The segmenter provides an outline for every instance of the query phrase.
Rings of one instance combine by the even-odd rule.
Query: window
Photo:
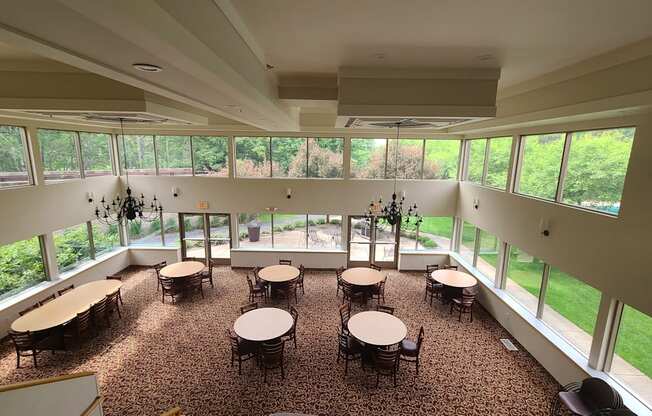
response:
[[[159,218],[157,218],[152,221],[144,221],[138,220],[130,221],[126,224],[127,234],[129,245],[138,246],[162,246],[161,229],[161,222]]]
[[[118,227],[117,225],[109,225],[103,224],[96,220],[91,221],[92,227],[93,245],[95,252],[94,257],[113,251],[120,246],[120,239]]]
[[[450,249],[452,236],[453,224],[453,217],[423,217],[422,223],[417,227],[412,223],[401,222],[400,244],[401,249],[412,250]]]
[[[91,248],[89,240],[89,231],[87,223],[77,225],[53,232],[54,244],[56,251],[56,259],[59,271],[63,272],[71,270],[92,259]]]
[[[43,166],[44,179],[46,183],[60,182],[65,180],[76,179],[81,177],[77,145],[77,133],[68,131],[38,129],[38,138]]]
[[[154,137],[150,135],[125,135],[124,139],[119,135],[118,142],[123,159],[123,169],[126,163],[126,166],[129,174],[136,175],[155,175],[156,171],[154,145]]]
[[[343,160],[344,140],[341,138],[308,138],[308,177],[315,178],[343,178]]]
[[[505,291],[533,314],[537,315],[541,284],[545,265],[542,261],[511,245],[509,252],[509,257],[508,266],[506,274],[506,282]]]
[[[478,253],[476,263],[476,268],[484,275],[494,281],[496,274],[496,269],[499,255],[500,243],[498,239],[491,234],[483,230],[480,230],[479,237]]]
[[[4,299],[47,280],[42,253],[41,240],[38,236],[33,238],[12,243],[0,246],[0,299]]]
[[[272,214],[239,214],[238,218],[239,240],[240,247],[253,248],[272,248]]]
[[[481,184],[483,179],[486,144],[486,139],[475,139],[469,141],[469,149],[467,173],[467,181]]]
[[[554,268],[551,268],[546,292],[544,308],[542,318],[549,326],[565,338],[587,357],[589,354],[601,296],[599,291],[579,280]]]
[[[388,140],[387,161],[387,167],[386,178],[394,178],[395,174],[400,179],[421,179],[424,140],[418,139],[391,139]],[[395,165],[398,157],[398,167]],[[397,141],[398,143],[398,155],[397,152]]]
[[[28,170],[28,160],[26,149],[26,138],[24,129],[19,127],[9,126],[0,126],[0,188],[27,185],[31,184],[30,177]],[[2,293],[0,291],[0,298]]]
[[[520,173],[517,188],[517,192],[524,195],[533,196],[549,200],[554,200],[556,194],[564,145],[564,134],[557,134],[522,136],[522,159],[520,167]]]
[[[84,177],[103,176],[113,174],[112,168],[111,147],[111,134],[80,132],[79,134],[81,151],[83,163]]]
[[[235,137],[236,157],[236,175],[240,177],[271,177],[270,143],[270,137]]]
[[[351,141],[351,157],[350,174],[352,178],[367,179],[381,179],[385,178],[386,147],[387,143],[387,139],[361,139],[353,138]]]
[[[296,249],[305,249],[307,245],[307,220],[306,215],[282,214],[273,214],[273,248]]]
[[[228,149],[228,137],[198,136],[192,136],[192,146],[194,169],[194,175],[202,175],[224,177],[228,177],[229,174],[228,167],[229,154]]]
[[[512,144],[512,137],[501,137],[499,138],[492,138],[488,140],[489,148],[489,157],[487,163],[487,173],[485,181],[485,184],[489,186],[501,189],[506,189],[507,185],[508,172],[509,168]]]
[[[464,220],[462,228],[462,232],[459,251],[463,258],[467,260],[469,263],[473,263],[475,247],[476,231],[475,226],[465,221]]]
[[[341,247],[342,216],[338,215],[308,215],[308,249],[321,250],[340,249]]]
[[[190,152],[190,136],[156,136],[156,146],[158,170],[159,175],[175,176],[176,175],[192,175],[192,162]]]
[[[183,239],[183,244],[186,257],[202,259],[206,259],[205,229],[204,228],[204,214],[183,214],[183,226],[184,230]]]
[[[179,225],[178,215],[169,213],[163,213],[162,218],[164,230],[164,242],[165,246],[175,247],[179,247],[180,242]]]
[[[611,363],[610,374],[634,391],[647,403],[648,407],[652,405],[652,318],[632,307],[624,305],[617,336],[615,347],[615,354]]]
[[[456,179],[458,170],[460,145],[460,140],[425,140],[425,155],[423,171],[423,179]]]
[[[229,259],[230,257],[231,244],[230,233],[230,214],[208,214],[209,222],[209,233],[210,255],[212,259]]]
[[[563,187],[563,195],[562,202],[568,204],[601,211],[617,215],[619,211],[621,198],[635,131],[634,127],[604,130],[576,132],[571,134],[568,161]]]
[[[306,155],[306,138],[274,137],[271,140],[272,170],[272,177],[305,177],[307,164]]]

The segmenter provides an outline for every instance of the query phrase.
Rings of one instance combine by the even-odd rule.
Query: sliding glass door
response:
[[[349,251],[348,263],[349,267],[362,267],[367,266],[372,262],[383,267],[391,268],[395,268],[397,263],[398,237],[398,231],[399,227],[388,224],[385,220],[381,220],[376,223],[367,219],[362,216],[349,216],[349,238],[348,253]]]
[[[206,259],[211,259],[220,264],[230,264],[230,251],[231,247],[230,228],[230,218],[229,214],[220,214],[216,213],[202,214],[180,213],[179,218],[182,255],[184,259],[194,259],[206,263]]]

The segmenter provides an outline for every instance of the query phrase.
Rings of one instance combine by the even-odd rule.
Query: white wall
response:
[[[287,259],[291,260],[293,265],[297,266],[303,264],[306,268],[323,269],[335,269],[339,267],[346,267],[347,263],[347,251],[314,252],[297,250],[287,250],[255,251],[244,249],[236,249],[231,251],[231,267],[243,267],[266,266],[272,264],[278,264],[279,259]]]

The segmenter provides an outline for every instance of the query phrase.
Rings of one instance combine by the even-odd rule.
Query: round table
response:
[[[350,333],[357,339],[369,345],[380,346],[387,346],[396,344],[402,341],[407,335],[407,330],[406,326],[399,318],[387,313],[375,311],[366,311],[353,315],[348,321],[347,326]]]
[[[348,283],[357,286],[370,286],[375,285],[379,283],[383,280],[384,276],[381,272],[374,269],[363,267],[356,267],[345,270],[342,274],[342,279]]]
[[[259,342],[272,340],[280,337],[289,331],[293,324],[293,318],[287,311],[276,308],[260,308],[249,311],[242,315],[235,321],[233,329],[238,336],[249,341]]]
[[[259,278],[268,282],[273,283],[280,283],[287,282],[293,280],[299,276],[300,272],[298,268],[292,266],[286,265],[273,265],[262,268],[258,273]]]
[[[206,267],[204,263],[197,261],[185,261],[176,263],[163,267],[160,271],[161,276],[168,278],[181,278],[193,276],[203,271],[205,267]]]
[[[87,310],[91,305],[103,300],[107,295],[117,292],[122,286],[122,282],[115,280],[98,280],[80,286],[68,291],[62,295],[47,303],[42,306],[31,311],[14,321],[11,326],[12,330],[21,332],[28,331],[34,332],[56,327],[65,323],[75,318],[77,314]]]
[[[436,281],[446,286],[463,289],[463,288],[474,287],[477,283],[477,279],[474,277],[466,273],[450,269],[445,269],[441,270],[437,270],[431,273],[431,277]]]

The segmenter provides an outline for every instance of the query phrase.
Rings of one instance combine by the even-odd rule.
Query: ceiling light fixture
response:
[[[134,63],[133,66],[136,69],[145,72],[155,73],[156,72],[161,72],[163,68],[157,65],[145,63]]]

